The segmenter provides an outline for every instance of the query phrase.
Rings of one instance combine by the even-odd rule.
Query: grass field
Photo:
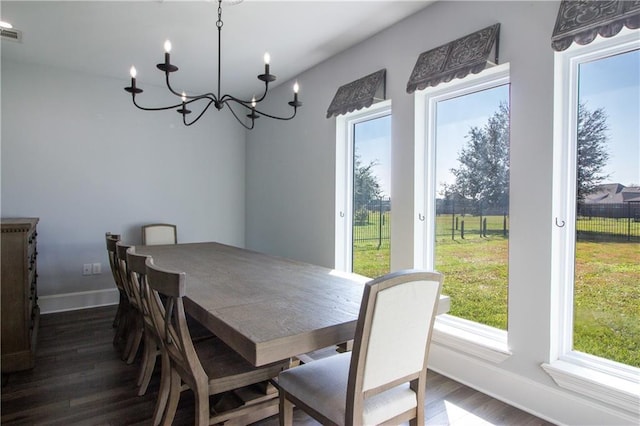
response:
[[[635,366],[640,367],[640,276],[639,245],[635,243],[580,242],[576,243],[576,271],[574,317],[574,349],[583,352]],[[508,239],[503,236],[503,217],[487,217],[487,237],[480,237],[480,223],[478,218],[465,217],[465,240],[461,239],[459,231],[451,238],[451,217],[442,217],[437,221],[436,268],[445,274],[444,293],[450,296],[452,300],[450,314],[502,329],[507,329],[507,273]],[[354,271],[370,277],[376,277],[389,271],[389,250],[388,239],[378,250],[378,241],[358,243],[354,250]]]

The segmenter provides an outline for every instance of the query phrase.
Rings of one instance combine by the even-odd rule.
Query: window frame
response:
[[[348,213],[353,211],[354,135],[355,124],[392,115],[392,103],[390,99],[373,104],[366,108],[336,117],[336,163],[335,186],[335,258],[334,269],[350,273],[353,269],[353,215]]]
[[[640,396],[640,369],[593,355],[573,350],[573,318],[574,302],[576,218],[577,126],[579,69],[580,64],[640,49],[640,38],[637,31],[624,29],[618,35],[610,38],[597,37],[592,43],[582,46],[574,44],[564,51],[554,53],[554,99],[552,225],[550,350],[548,361],[541,366],[560,386],[604,401],[629,411],[638,412],[637,401]]]
[[[414,181],[414,268],[434,269],[435,231],[435,197],[437,190],[435,183],[436,107],[438,102],[510,83],[510,64],[506,63],[486,69],[482,72],[415,92],[414,97],[415,124]],[[444,313],[436,318],[433,335],[433,342],[496,363],[502,362],[512,355],[508,345],[508,331],[499,329]]]

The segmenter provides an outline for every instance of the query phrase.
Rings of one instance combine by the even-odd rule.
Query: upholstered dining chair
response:
[[[115,284],[119,292],[119,301],[118,306],[114,320],[113,325],[116,329],[113,341],[114,345],[119,345],[126,338],[127,326],[127,319],[130,307],[128,298],[125,291],[122,279],[119,269],[117,257],[116,246],[121,239],[120,235],[107,232],[105,235],[108,258]]]
[[[146,277],[150,292],[149,303],[152,320],[157,334],[161,340],[163,356],[169,359],[170,369],[170,380],[167,401],[161,424],[168,425],[172,423],[179,402],[181,390],[192,389],[195,397],[195,425],[206,425],[228,422],[248,424],[277,413],[278,407],[277,390],[271,386],[266,386],[264,392],[254,398],[247,398],[241,406],[220,412],[210,409],[210,396],[217,395],[249,386],[268,382],[289,366],[289,360],[274,363],[256,368],[218,338],[193,343],[187,324],[183,300],[186,287],[186,273],[171,271],[155,266],[149,257],[146,261]],[[166,384],[159,391],[161,395],[167,392]]]
[[[325,425],[354,425],[397,424],[408,421],[413,425],[424,425],[424,403],[428,354],[432,330],[443,279],[440,273],[412,270],[406,270],[389,274],[369,282],[365,286],[354,338],[353,351],[335,355],[283,371],[278,380],[280,395],[280,425],[291,425],[293,405],[298,407]]]
[[[141,226],[142,232],[142,245],[177,244],[177,226],[173,224],[159,223],[149,224]]]

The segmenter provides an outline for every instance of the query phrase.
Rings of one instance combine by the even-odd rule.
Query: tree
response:
[[[366,206],[370,201],[379,197],[381,193],[381,189],[377,177],[373,172],[373,168],[378,164],[376,161],[372,161],[367,165],[362,165],[359,155],[356,152],[354,160],[354,211],[358,211],[366,207]]]
[[[608,132],[607,117],[603,108],[598,108],[592,112],[587,109],[584,103],[580,103],[578,107],[577,140],[577,172],[576,197],[578,202],[583,202],[586,195],[590,193],[609,176],[602,173],[603,170],[609,158],[609,152],[606,150],[609,139],[606,132]]]
[[[478,202],[485,208],[504,206],[508,205],[509,177],[509,107],[502,102],[498,109],[483,128],[473,127],[469,131],[467,144],[457,156],[461,167],[450,170],[456,178],[455,184],[444,189],[450,194],[454,191],[464,197]],[[602,172],[609,158],[607,147],[609,139],[607,135],[607,117],[602,107],[590,112],[584,104],[580,103],[578,109],[577,138],[577,202],[583,202],[586,195],[590,193],[609,176]]]
[[[489,119],[486,125],[481,128],[475,126],[470,129],[466,146],[458,154],[459,167],[451,170],[456,179],[453,190],[465,198],[474,200],[484,208],[499,207],[506,207],[508,203],[509,179],[509,108],[505,103],[501,103],[496,111]]]

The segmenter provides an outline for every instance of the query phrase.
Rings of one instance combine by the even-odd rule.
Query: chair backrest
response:
[[[171,359],[172,365],[180,374],[183,380],[193,389],[199,381],[201,386],[207,387],[208,379],[195,350],[187,324],[183,301],[186,284],[186,274],[182,272],[170,271],[154,265],[152,258],[147,258],[146,263],[146,277],[150,289],[149,306],[152,319],[158,335],[161,339],[162,344]]]
[[[118,270],[126,296],[133,307],[140,310],[140,301],[139,292],[132,284],[129,277],[129,271],[127,257],[127,250],[132,246],[119,242],[116,245],[116,257]]]
[[[124,291],[122,281],[120,276],[118,263],[117,258],[116,245],[121,239],[120,235],[107,232],[105,235],[106,245],[110,267],[115,283],[119,290]]]
[[[142,244],[146,245],[177,244],[177,225],[161,223],[142,225]]]
[[[150,291],[146,277],[146,260],[151,258],[150,256],[138,254],[135,251],[135,247],[131,247],[126,251],[127,262],[129,273],[129,281],[135,292],[138,296],[138,300],[141,312],[147,328],[151,330],[154,335],[159,338],[159,337],[156,333],[151,317],[149,303]]]
[[[443,277],[440,273],[414,270],[406,270],[389,274],[369,282],[365,286],[355,335],[348,382],[346,415],[348,420],[361,415],[364,399],[368,397],[408,382],[419,397],[424,398],[428,353],[432,330],[442,285]]]

